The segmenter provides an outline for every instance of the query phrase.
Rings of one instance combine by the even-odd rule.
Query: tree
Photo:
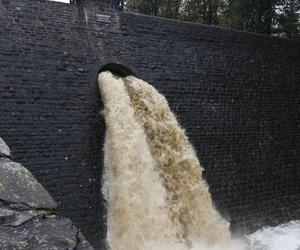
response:
[[[220,0],[186,0],[184,4],[184,19],[189,21],[200,22],[202,23],[211,25],[212,24],[217,25],[219,22],[219,18],[220,10],[224,3],[224,1]]]
[[[211,25],[223,26],[240,30],[254,32],[271,35],[272,34],[289,38],[300,39],[300,0],[126,0],[126,9],[130,11],[137,12],[145,14],[185,20]]]
[[[177,19],[181,18],[180,17],[180,12],[183,2],[182,0],[161,0],[161,11],[160,16]]]
[[[226,22],[227,26],[241,30],[254,32],[266,34],[272,34],[272,21],[274,16],[275,4],[274,0],[229,0],[228,7],[226,14]]]
[[[144,14],[159,16],[178,19],[179,17],[180,19],[180,11],[182,4],[182,0],[128,0],[126,3],[126,8],[131,11],[138,12]]]
[[[128,0],[126,3],[126,9],[130,10],[131,11],[149,15],[155,15],[155,16],[159,15],[159,11],[161,6],[161,1],[157,0]]]
[[[294,39],[300,39],[300,2],[299,0],[281,0],[277,2],[276,7],[276,22],[274,30],[274,33],[278,35]]]

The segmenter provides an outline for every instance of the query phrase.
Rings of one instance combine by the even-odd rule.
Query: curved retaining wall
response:
[[[99,249],[103,248],[105,235],[105,211],[100,191],[103,155],[102,150],[105,127],[99,112],[101,107],[96,80],[100,68],[109,63],[120,63],[132,70],[141,78],[151,83],[166,96],[173,110],[189,136],[198,153],[216,206],[231,221],[233,231],[252,231],[263,225],[271,225],[299,218],[300,184],[300,141],[299,122],[300,42],[280,39],[189,23],[128,13],[117,15],[109,10],[109,1],[89,1],[86,11],[88,23],[83,11],[77,6],[42,0],[2,0],[0,4],[0,125],[1,135],[11,147],[15,160],[22,162],[36,176],[59,203],[60,211],[72,219],[83,231],[89,240]]]

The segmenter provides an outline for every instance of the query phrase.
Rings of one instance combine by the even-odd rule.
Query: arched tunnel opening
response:
[[[136,73],[132,71],[132,70],[125,66],[121,64],[117,63],[109,63],[100,68],[98,75],[103,72],[108,71],[109,71],[115,75],[122,77],[126,77],[131,75],[133,76],[137,76]]]

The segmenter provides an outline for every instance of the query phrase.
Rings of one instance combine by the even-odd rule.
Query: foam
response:
[[[288,223],[280,225],[276,227],[266,227],[257,231],[254,233],[246,237],[248,238],[249,244],[250,249],[257,250],[261,249],[268,250],[300,250],[300,221],[292,221]]]

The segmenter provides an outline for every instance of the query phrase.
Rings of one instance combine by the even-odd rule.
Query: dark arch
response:
[[[126,67],[121,64],[115,63],[109,63],[100,68],[99,72],[97,73],[100,74],[102,72],[106,71],[110,71],[112,73],[122,77],[126,77],[132,75],[132,76],[136,76],[136,75],[133,71]]]

